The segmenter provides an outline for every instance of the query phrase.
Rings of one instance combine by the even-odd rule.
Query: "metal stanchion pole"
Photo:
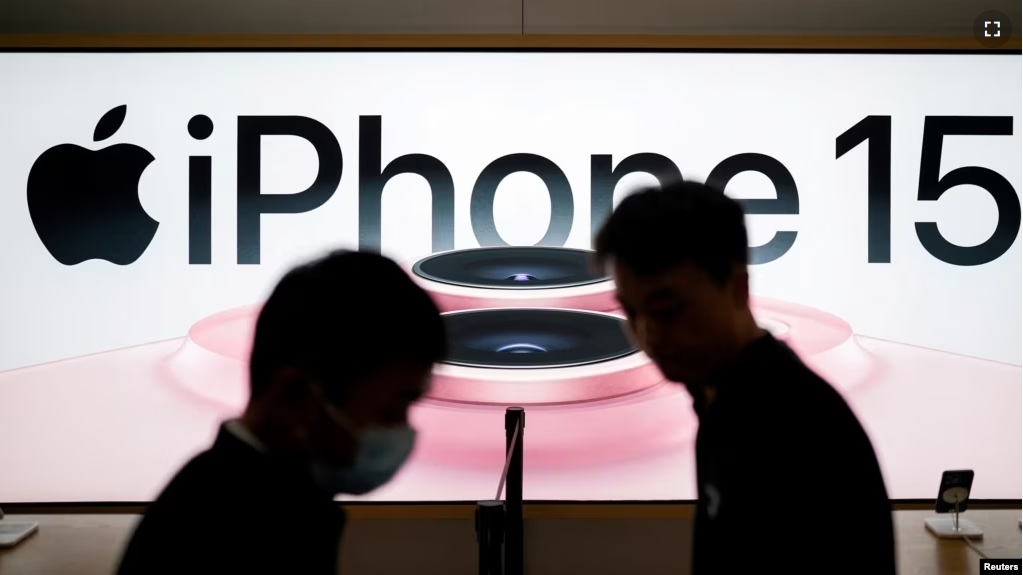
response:
[[[506,484],[505,511],[505,575],[523,575],[524,552],[523,547],[523,453],[525,418],[524,408],[519,407],[507,408],[505,417],[506,439],[506,449],[510,451],[510,456]]]
[[[479,558],[479,575],[503,575],[502,560],[502,548],[504,541],[504,528],[505,516],[503,501],[483,501],[477,503],[475,516]]]

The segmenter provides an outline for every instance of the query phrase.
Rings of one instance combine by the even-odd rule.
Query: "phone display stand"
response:
[[[959,507],[960,503],[965,501],[968,496],[968,491],[961,487],[954,487],[942,492],[942,499],[946,502],[954,505],[952,517],[936,517],[925,520],[925,527],[939,538],[953,538],[957,539],[968,538],[983,538],[983,530],[975,524],[966,519],[960,519]]]
[[[0,509],[0,549],[13,547],[38,530],[39,525],[35,522],[17,522],[5,521],[3,512]]]

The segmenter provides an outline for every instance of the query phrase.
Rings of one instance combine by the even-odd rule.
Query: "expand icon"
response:
[[[27,200],[30,217],[41,242],[59,263],[70,266],[97,258],[122,266],[134,263],[147,250],[160,224],[144,210],[139,198],[139,182],[145,170],[155,159],[146,149],[132,144],[117,144],[96,150],[66,143],[47,149],[33,164],[27,181]],[[102,142],[115,134],[125,120],[127,105],[121,105],[108,111],[97,123],[93,136],[93,142]]]

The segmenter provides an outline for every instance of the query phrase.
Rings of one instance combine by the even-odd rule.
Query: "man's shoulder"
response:
[[[169,573],[180,567],[179,562],[194,555],[207,539],[205,532],[210,526],[209,515],[218,508],[209,504],[223,495],[224,490],[217,488],[224,482],[208,450],[193,457],[176,473],[159,494],[147,507],[125,550],[118,574],[125,575],[140,573]],[[181,550],[179,546],[183,537],[188,539],[188,550]],[[179,548],[176,552],[170,550]]]
[[[785,343],[771,338],[761,349],[753,363],[746,368],[747,377],[756,380],[747,382],[746,388],[759,401],[786,406],[793,406],[808,401],[821,402],[835,406],[845,406],[845,401],[829,382],[804,363],[802,359]]]
[[[238,496],[238,488],[242,478],[207,450],[195,456],[179,469],[148,507],[143,523],[154,523],[173,522],[194,516],[198,513],[209,513],[211,509],[223,508]],[[210,506],[215,502],[216,506]]]
[[[861,423],[843,395],[830,383],[808,366],[785,343],[778,342],[764,355],[769,357],[760,364],[759,373],[752,374],[758,379],[746,386],[751,391],[745,403],[748,407],[746,415],[751,422],[760,422],[761,426],[779,433],[793,434],[814,446],[824,441],[836,449],[847,443],[862,445],[865,441],[869,441]],[[767,437],[770,433],[763,435],[764,440],[777,440]]]

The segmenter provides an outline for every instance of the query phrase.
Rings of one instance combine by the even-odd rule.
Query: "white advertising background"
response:
[[[3,231],[0,369],[9,369],[184,335],[193,321],[219,310],[260,300],[287,266],[331,246],[356,246],[358,235],[358,116],[382,115],[382,164],[406,153],[427,153],[445,162],[455,182],[455,248],[477,246],[467,212],[474,179],[493,159],[518,151],[544,155],[562,168],[572,185],[576,212],[568,247],[590,247],[590,154],[611,154],[615,164],[633,153],[656,152],[671,158],[685,175],[703,179],[721,160],[740,152],[764,153],[784,163],[796,181],[801,206],[798,216],[751,216],[751,243],[761,244],[782,228],[799,232],[794,247],[779,260],[753,268],[753,293],[818,307],[844,318],[859,334],[1020,365],[1021,270],[1019,241],[1000,259],[983,266],[959,267],[936,260],[917,242],[914,221],[937,221],[944,236],[961,245],[977,245],[993,232],[997,209],[987,192],[971,186],[955,187],[937,202],[916,201],[924,116],[933,115],[1013,116],[1013,137],[945,137],[941,174],[962,166],[990,167],[1020,189],[1020,65],[1015,56],[856,55],[332,53],[334,54],[9,54],[0,56],[0,77],[5,78],[0,115],[0,227]],[[142,146],[156,157],[139,182],[142,205],[161,225],[148,251],[134,264],[122,267],[96,260],[67,268],[51,258],[33,230],[24,194],[28,172],[41,152],[63,142],[89,147],[98,118],[121,103],[128,106],[123,127],[103,145],[126,142]],[[311,213],[262,217],[262,266],[237,265],[235,252],[236,128],[239,115],[304,115],[331,128],[345,155],[340,188],[326,204]],[[867,264],[867,144],[835,160],[835,138],[870,114],[892,116],[892,263]],[[407,260],[430,253],[430,199],[426,183],[416,175],[401,175],[389,182],[383,198],[382,240],[384,253]],[[507,177],[498,190],[494,210],[498,231],[509,244],[534,244],[544,235],[551,206],[538,177],[522,172]],[[207,266],[188,264],[188,156],[213,156],[213,262]],[[295,193],[311,184],[317,165],[313,147],[297,137],[266,137],[262,155],[263,193]],[[727,191],[736,197],[774,197],[768,178],[749,171],[731,180]],[[188,119],[201,112],[216,126],[210,139],[196,142],[186,131]],[[618,184],[616,200],[653,177],[633,174]]]
[[[629,155],[650,151],[671,158],[686,177],[704,179],[719,162],[738,153],[765,153],[782,163],[795,178],[799,215],[750,215],[751,245],[764,244],[779,229],[799,232],[793,248],[778,260],[752,267],[754,295],[800,303],[837,315],[861,335],[1015,365],[1021,365],[1021,256],[1019,239],[996,261],[973,267],[951,266],[928,253],[916,238],[915,222],[935,221],[948,241],[965,246],[983,243],[994,230],[998,210],[989,194],[976,186],[956,186],[935,202],[917,201],[925,116],[1012,116],[1012,136],[945,136],[939,175],[967,165],[992,169],[1021,190],[1021,57],[992,55],[505,53],[239,53],[7,54],[0,55],[0,241],[0,371],[183,336],[195,321],[222,310],[261,301],[284,269],[333,247],[356,247],[358,239],[359,116],[382,116],[382,166],[404,153],[430,154],[446,164],[455,184],[455,249],[478,247],[468,214],[476,176],[493,160],[511,153],[537,153],[557,163],[572,185],[575,211],[568,247],[590,248],[590,157],[610,153],[615,166]],[[63,142],[96,149],[120,143],[140,145],[156,157],[139,182],[141,205],[161,225],[147,251],[133,264],[121,267],[98,259],[66,267],[51,257],[34,231],[26,200],[26,180],[37,156]],[[330,128],[343,149],[344,169],[339,188],[325,205],[309,213],[262,216],[261,266],[236,263],[237,117],[254,115],[307,115]],[[892,116],[891,264],[867,262],[867,142],[836,160],[835,138],[869,115]],[[407,262],[431,251],[430,194],[423,178],[403,174],[389,181],[383,196],[382,244],[384,253]],[[519,172],[504,179],[493,202],[497,230],[509,245],[533,245],[544,235],[551,209],[546,188],[537,176]],[[318,166],[311,144],[295,137],[263,137],[262,193],[296,193],[310,186]],[[188,265],[188,156],[212,156],[212,265]],[[749,171],[731,179],[726,192],[737,198],[773,198],[774,190],[766,177]],[[128,106],[123,126],[107,141],[91,142],[96,123],[110,108]],[[204,141],[193,140],[185,126],[196,113],[211,117],[215,131]],[[615,200],[654,178],[638,173],[619,182]]]

